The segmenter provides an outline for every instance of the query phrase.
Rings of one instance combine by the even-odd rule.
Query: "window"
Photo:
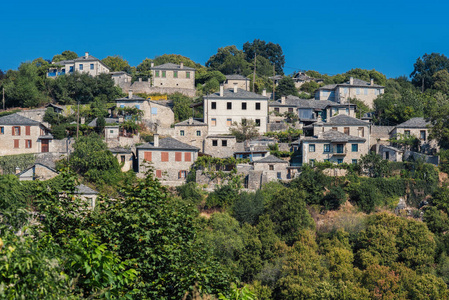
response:
[[[346,108],[346,115],[349,115],[349,108]]]
[[[337,153],[341,154],[344,153],[344,145],[342,144],[337,144],[337,149],[336,153]]]
[[[338,128],[336,127],[332,127],[332,130],[337,131],[338,131]],[[323,127],[323,129],[324,129],[324,128]]]
[[[343,90],[345,95],[349,94],[348,93],[348,88],[345,87]]]
[[[80,64],[79,66],[79,70],[83,70],[83,64]]]
[[[178,71],[174,71],[173,76],[175,77],[173,78],[178,78]]]
[[[26,135],[30,135],[30,132],[31,126],[25,126],[25,133]]]
[[[185,131],[184,130],[180,130],[180,136],[184,136],[185,135]]]
[[[216,118],[212,118],[211,121],[211,126],[216,126]]]
[[[366,87],[364,90],[364,95],[368,95],[368,90]]]
[[[148,162],[151,162],[152,160],[152,152],[144,152],[144,160]]]
[[[352,152],[358,152],[358,144],[352,144],[352,148],[351,146]]]
[[[228,126],[231,126],[232,124],[232,119],[228,118],[226,122],[227,127]]]
[[[315,144],[309,144],[309,152],[315,152]]]
[[[69,71],[71,74],[73,72],[74,68],[73,66],[70,66]]]
[[[197,130],[199,131],[196,131],[196,136],[201,136],[201,131]]]
[[[269,165],[269,170],[272,171],[274,170],[274,165]]]
[[[167,152],[161,152],[161,161],[164,162],[168,162],[169,160],[169,153]]]
[[[94,70],[94,64],[90,64],[90,70]]]
[[[344,133],[348,135],[349,135],[350,131],[350,128],[348,127],[344,127]]]
[[[279,108],[275,108],[274,111],[277,113],[279,113]]]
[[[112,134],[114,132],[111,128],[110,133]]]
[[[218,140],[212,140],[212,146],[218,146]]]
[[[151,114],[153,115],[157,115],[157,113],[158,109],[156,107],[152,107],[154,108],[151,108]]]
[[[186,178],[187,176],[187,171],[183,170],[179,171],[179,173],[178,178],[181,179]]]
[[[344,163],[343,162],[343,159],[337,159],[337,163],[340,164]]]
[[[125,163],[126,159],[125,155],[121,155],[121,163]]]
[[[15,136],[20,136],[20,126],[16,126],[12,128],[12,135]]]
[[[161,178],[162,176],[162,171],[160,170],[156,170],[156,176],[157,178]]]
[[[216,102],[211,102],[211,109],[216,109]]]
[[[175,161],[178,162],[182,161],[182,152],[175,152]]]
[[[258,102],[255,103],[255,108],[256,110],[260,110],[261,108],[261,104]]]
[[[166,78],[166,71],[162,71],[162,78]]]
[[[242,102],[241,107],[242,110],[246,110],[247,108],[247,103],[246,102]]]
[[[231,102],[227,102],[227,110],[231,110],[232,108],[232,103]]]
[[[277,172],[277,179],[282,179],[282,173],[281,172]]]
[[[293,112],[293,108],[288,108],[288,112],[292,113]]]
[[[4,134],[4,127],[0,127],[0,134]]]
[[[185,158],[184,156],[186,162],[191,162],[191,153],[189,152],[185,152],[185,156],[184,154]]]
[[[324,144],[324,152],[330,152],[330,144]]]
[[[25,140],[25,148],[31,148],[32,146],[32,141],[30,140]]]
[[[243,125],[246,125],[247,123],[247,119],[243,118],[241,121],[242,126]]]
[[[155,71],[155,77],[160,77],[160,75],[159,71]]]
[[[364,128],[363,127],[359,127],[358,130],[358,136],[360,137],[364,137]]]
[[[352,159],[351,163],[352,161],[352,164],[357,164],[357,159]]]
[[[422,140],[426,140],[426,131],[425,130],[421,130],[420,133],[420,139]]]
[[[405,136],[410,136],[410,130],[405,130],[404,133]]]
[[[140,105],[136,105],[134,106],[138,109],[140,109]]]
[[[357,88],[356,90],[356,94],[359,95],[360,95],[360,88]]]
[[[260,119],[255,119],[255,125],[256,127],[260,127],[261,126],[261,122]]]
[[[227,140],[222,140],[222,147],[227,147]]]
[[[190,72],[186,72],[186,78],[190,78]]]
[[[19,141],[20,140],[16,139],[14,141],[14,148],[19,148]]]

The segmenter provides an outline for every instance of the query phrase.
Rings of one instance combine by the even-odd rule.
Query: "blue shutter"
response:
[[[156,115],[157,115],[157,108],[152,108],[151,110],[151,114]]]

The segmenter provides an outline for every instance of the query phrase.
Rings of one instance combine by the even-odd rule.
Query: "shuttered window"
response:
[[[30,135],[30,132],[31,126],[27,126],[25,127],[26,131],[26,135]]]
[[[185,161],[187,162],[191,162],[191,153],[189,152],[185,152]]]
[[[14,141],[14,148],[19,148],[19,141],[20,140],[16,139]]]
[[[161,152],[161,161],[164,162],[168,162],[169,160],[169,153],[167,152]]]
[[[152,160],[152,152],[144,152],[144,160],[148,161],[149,162],[153,161]]]
[[[156,176],[157,178],[161,178],[162,176],[162,171],[160,170],[156,170]]]
[[[182,161],[182,152],[176,152],[175,155],[175,161],[178,162]]]

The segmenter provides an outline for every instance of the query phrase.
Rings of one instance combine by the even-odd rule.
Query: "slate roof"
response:
[[[220,93],[218,92],[207,96],[204,98],[211,99],[245,99],[264,100],[268,100],[268,97],[260,95],[259,94],[248,91],[241,89],[237,89],[237,93],[234,93],[233,89],[224,89],[223,93],[223,97],[220,97]]]
[[[249,79],[241,75],[237,74],[233,74],[231,75],[225,75],[226,79],[229,80],[242,80],[249,81]]]
[[[105,118],[105,124],[112,124],[114,123],[119,124],[119,119],[117,118]],[[96,118],[93,120],[89,123],[88,122],[88,126],[95,127],[97,126],[97,119],[99,118]]]
[[[27,126],[40,125],[41,123],[37,121],[28,118],[20,115],[16,113],[9,115],[1,117],[0,118],[0,125],[13,125],[11,126],[18,125],[25,125]]]
[[[78,62],[88,62],[97,61],[109,69],[109,67],[104,64],[101,60],[91,55],[88,55],[87,59],[84,55],[72,60],[65,60],[57,62],[51,63],[54,65],[61,65],[73,63]]]
[[[172,63],[167,63],[160,65],[149,68],[152,70],[190,70],[195,71],[195,68],[187,67],[184,64],[183,68],[180,68],[180,65],[179,65]]]
[[[430,125],[430,122],[427,122],[424,118],[420,117],[414,117],[416,118],[412,118],[407,121],[400,124],[395,127],[400,128],[427,128],[428,125]]]
[[[147,99],[134,95],[133,94],[131,98],[128,97],[130,96],[128,96],[121,98],[115,99],[115,101],[142,101]]]
[[[81,184],[77,186],[76,185],[74,193],[77,194],[98,194],[98,192],[94,190],[83,184]]]
[[[138,149],[151,149],[170,150],[192,150],[199,151],[199,148],[190,145],[185,143],[183,143],[173,138],[169,137],[158,140],[160,141],[159,142],[159,147],[155,147],[153,143],[148,143],[135,147]]]
[[[309,137],[305,137],[299,140],[302,141],[309,141],[339,142],[360,141],[366,141],[366,139],[364,138],[353,136],[348,135],[344,133],[334,130],[330,130],[323,133],[319,133],[318,136]]]
[[[129,149],[124,148],[120,147],[116,147],[114,148],[110,148],[109,151],[111,151],[113,153],[131,153],[133,152]]]
[[[288,162],[277,157],[273,155],[269,155],[259,160],[254,161],[254,163],[287,163],[288,165]]]
[[[269,107],[294,107],[301,108],[324,109],[329,106],[334,107],[343,107],[349,105],[326,100],[301,99],[301,98],[295,96],[290,95],[286,97],[284,105],[282,104],[280,99],[269,103]],[[354,104],[350,104],[352,107],[357,106]]]
[[[173,108],[174,106],[173,101],[171,100],[147,100],[151,103],[157,104],[163,106],[170,108]]]
[[[350,87],[354,87],[373,88],[383,88],[385,87],[376,84],[372,85],[371,84],[371,83],[360,79],[354,78],[353,80],[353,84],[350,84],[350,81],[344,82],[345,83],[335,84],[326,85],[324,86],[319,88],[318,90],[332,90],[336,88],[337,86]]]
[[[203,122],[190,118],[190,119],[177,123],[173,126],[207,126],[207,124]]]
[[[17,177],[19,177],[23,174],[37,165],[39,165],[46,168],[55,173],[59,173],[54,169],[53,168],[41,163],[36,163],[31,166],[20,172],[21,173],[16,174]]]
[[[339,125],[341,126],[346,125],[350,125],[354,126],[358,125],[363,126],[367,126],[370,124],[367,122],[365,122],[359,119],[342,114],[329,118],[327,122],[321,124],[326,125]]]

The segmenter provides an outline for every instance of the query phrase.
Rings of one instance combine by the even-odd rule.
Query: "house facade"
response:
[[[430,154],[438,151],[439,147],[437,141],[429,139],[429,131],[431,123],[427,121],[421,117],[416,117],[408,120],[398,125],[392,130],[390,134],[392,138],[400,137],[400,135],[404,136],[413,136],[417,138],[420,142],[420,147],[421,151]]]
[[[50,133],[49,129],[41,123],[22,116],[16,113],[9,115],[0,118],[0,155],[10,155],[30,153],[35,153],[52,152],[53,137]]]
[[[204,141],[204,153],[212,156],[221,158],[232,157],[236,149],[237,144],[236,137],[231,135],[208,135]]]
[[[72,74],[75,72],[86,73],[94,77],[99,75],[103,73],[109,73],[110,69],[103,63],[99,59],[92,56],[86,51],[85,55],[72,60],[66,60],[52,63],[47,74],[47,77],[54,78],[61,75]]]
[[[163,139],[159,139],[159,135],[155,133],[153,143],[148,143],[136,147],[138,167],[138,176],[143,176],[147,170],[145,163],[149,163],[154,171],[155,177],[159,179],[163,183],[167,185],[176,186],[185,183],[190,168],[197,158],[199,150],[198,148],[181,142],[173,138],[169,137]]]
[[[231,75],[225,75],[226,79],[224,83],[223,82],[224,88],[225,89],[232,89],[234,86],[234,84],[237,84],[237,88],[247,91],[250,91],[250,80],[247,78],[241,75],[235,74]]]
[[[169,63],[157,66],[152,65],[151,70],[152,78],[151,76],[152,87],[168,88],[191,89],[195,89],[195,68],[186,67],[181,61],[180,65]]]
[[[204,141],[208,133],[207,128],[208,130],[207,124],[200,121],[189,118],[190,119],[178,123],[174,125],[175,132],[174,137],[178,140],[182,142],[193,146],[199,148],[201,152],[204,152]]]
[[[384,87],[379,85],[375,84],[373,79],[369,82],[368,82],[350,77],[349,81],[344,83],[338,84],[326,85],[318,89],[315,94],[315,100],[327,100],[340,103],[347,103],[349,99],[355,98],[364,102],[368,106],[372,108],[373,106],[373,101],[380,95],[384,93]]]
[[[267,131],[268,116],[268,97],[251,92],[242,89],[238,89],[236,84],[234,84],[234,88],[225,90],[223,86],[220,86],[220,92],[204,97],[204,120],[208,125],[208,131],[210,135],[228,134],[231,127],[234,122],[240,123],[244,120],[250,120],[254,121],[259,132],[262,134]]]

